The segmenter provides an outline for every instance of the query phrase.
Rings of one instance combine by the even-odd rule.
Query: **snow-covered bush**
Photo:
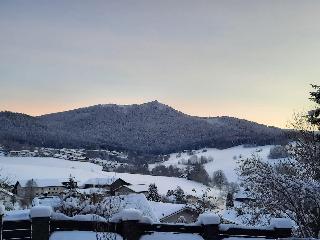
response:
[[[209,188],[205,189],[207,190],[203,190],[201,195],[196,202],[192,202],[188,203],[188,206],[196,210],[199,214],[207,212],[213,212],[216,208],[217,210],[217,202],[216,204],[217,199],[209,195],[209,192],[212,190]],[[196,193],[196,191],[195,189],[191,190]]]
[[[204,213],[200,214],[198,218],[197,223],[203,225],[207,225],[216,224],[216,225],[220,224],[220,219],[219,215],[211,213]]]
[[[188,160],[184,159],[184,158],[179,161],[179,164],[187,165],[191,165],[192,167],[192,165],[201,164],[205,164],[213,161],[213,157],[209,156],[210,157],[205,156],[201,156],[199,157],[196,155],[192,155]]]
[[[175,203],[186,203],[186,198],[185,194],[183,190],[180,186],[176,186],[178,187],[174,190],[168,190],[167,195],[166,193],[167,201]]]
[[[177,223],[187,223],[187,222],[184,216],[179,216],[176,222]]]
[[[119,196],[100,198],[99,201],[91,195],[87,195],[83,194],[73,191],[66,194],[60,204],[55,207],[56,212],[66,214],[64,215],[72,217],[76,215],[91,214],[95,214],[102,217],[108,219],[114,214],[118,212],[123,201],[123,197]]]

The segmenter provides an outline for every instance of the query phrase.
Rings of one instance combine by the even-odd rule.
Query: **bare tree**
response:
[[[226,176],[222,170],[216,170],[215,172],[214,170],[211,181],[213,185],[214,186],[221,190],[222,190],[222,188],[228,185],[228,181]]]
[[[23,198],[21,201],[21,204],[24,206],[28,207],[32,205],[32,202],[33,200],[36,196],[36,189],[37,185],[33,178],[27,181],[25,186]]]
[[[295,130],[292,134],[294,140],[288,147],[289,158],[285,160],[281,160],[276,165],[262,160],[257,156],[247,159],[242,160],[239,170],[240,175],[244,183],[249,186],[255,196],[256,200],[253,204],[258,209],[257,213],[266,212],[276,216],[286,216],[294,220],[299,228],[297,234],[303,237],[318,237],[320,229],[320,146],[319,128],[320,126],[319,116],[320,110],[317,108],[306,115],[296,115],[293,122],[293,126]],[[314,86],[316,92],[311,93],[312,98],[319,106],[320,102],[320,87]]]

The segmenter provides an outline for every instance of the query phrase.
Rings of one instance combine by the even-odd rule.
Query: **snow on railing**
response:
[[[241,238],[251,237],[278,238],[287,238],[292,236],[292,220],[276,218],[271,220],[269,227],[262,228],[242,226],[231,224],[221,224],[220,218],[217,214],[208,213],[200,214],[197,222],[193,224],[174,224],[154,223],[150,218],[143,216],[141,211],[134,209],[126,209],[117,214],[109,221],[104,218],[94,215],[80,215],[73,217],[68,217],[59,213],[54,213],[50,207],[37,206],[30,209],[30,220],[16,221],[3,221],[3,210],[0,205],[0,223],[1,233],[5,232],[6,239],[24,239],[24,236],[28,236],[28,231],[31,232],[30,240],[49,240],[50,234],[56,231],[68,231],[75,230],[82,231],[111,232],[121,235],[123,239],[132,240],[138,240],[143,235],[158,232],[191,233],[200,235],[204,240],[218,239],[241,236]],[[21,226],[25,229],[24,235],[18,232],[23,228]],[[2,240],[2,234],[0,234],[0,240]],[[13,229],[21,229],[18,231]]]

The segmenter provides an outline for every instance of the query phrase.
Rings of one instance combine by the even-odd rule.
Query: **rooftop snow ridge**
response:
[[[59,186],[64,186],[63,183],[68,181],[68,179],[34,179],[23,179],[18,181],[21,186],[22,187],[26,187],[29,183],[27,182],[33,181],[34,186],[38,187],[42,187]]]
[[[93,185],[110,185],[115,182],[115,181],[120,178],[114,177],[108,177],[104,178],[93,178],[89,179],[85,182],[82,184],[84,185],[88,184]]]

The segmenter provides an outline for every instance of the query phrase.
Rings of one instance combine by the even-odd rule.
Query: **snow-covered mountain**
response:
[[[10,112],[0,112],[0,144],[12,146],[19,145],[27,145],[53,147],[98,148],[128,150],[146,153],[168,153],[188,149],[195,149],[203,147],[210,147],[223,148],[235,146],[241,144],[256,144],[261,145],[278,143],[284,140],[283,130],[244,120],[228,117],[202,118],[187,115],[157,101],[136,105],[117,105],[113,104],[99,105],[36,117]]]

